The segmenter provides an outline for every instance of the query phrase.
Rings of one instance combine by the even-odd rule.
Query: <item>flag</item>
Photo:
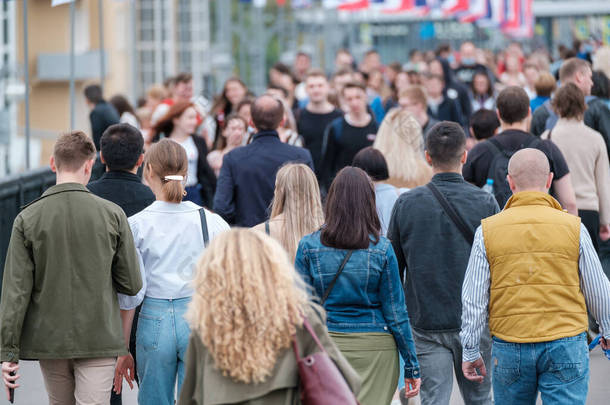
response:
[[[69,3],[75,1],[73,0],[52,0],[51,3],[51,7],[59,6],[60,5]]]
[[[528,38],[533,36],[534,32],[534,18],[532,6],[532,0],[506,0],[507,6],[505,7],[506,15],[506,20],[502,26],[502,31],[506,34],[518,38]]]
[[[447,16],[453,16],[457,13],[468,11],[469,7],[469,0],[446,0],[442,3],[441,7],[443,14]]]
[[[471,0],[469,6],[468,10],[464,12],[459,14],[459,18],[460,22],[473,22],[479,20],[487,15],[487,11],[489,0]]]
[[[339,2],[341,3],[337,6],[338,10],[349,11],[356,11],[361,10],[368,9],[370,5],[370,1],[368,0],[344,0]]]
[[[477,25],[484,27],[499,27],[504,23],[505,0],[487,0],[487,14],[477,21]]]
[[[388,6],[381,11],[388,14],[409,13],[414,14],[418,16],[424,16],[429,12],[429,8],[426,0],[403,0],[396,2],[392,2],[392,4],[388,4]]]

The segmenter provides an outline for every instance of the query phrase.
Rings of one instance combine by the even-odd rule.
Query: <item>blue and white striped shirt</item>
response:
[[[460,336],[463,349],[463,362],[469,362],[474,361],[480,357],[479,348],[480,337],[487,325],[490,283],[490,269],[485,248],[482,229],[480,225],[476,232],[462,290],[462,325]],[[600,323],[600,331],[606,339],[610,339],[610,282],[603,271],[597,254],[594,249],[587,229],[581,223],[579,258],[580,287],[591,315]]]

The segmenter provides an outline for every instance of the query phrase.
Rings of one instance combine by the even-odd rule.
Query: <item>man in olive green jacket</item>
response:
[[[124,212],[116,205],[93,195],[83,186],[88,182],[95,156],[95,148],[91,139],[81,132],[72,132],[61,136],[56,143],[51,160],[51,167],[57,174],[57,184],[49,189],[37,200],[25,207],[15,220],[5,265],[0,306],[0,357],[3,379],[7,388],[16,388],[17,372],[19,359],[39,360],[51,404],[108,404],[116,357],[127,353],[121,322],[117,294],[136,295],[143,286],[132,235]]]

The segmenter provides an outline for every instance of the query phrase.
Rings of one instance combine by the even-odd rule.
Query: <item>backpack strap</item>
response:
[[[264,224],[265,229],[265,233],[268,235],[270,235],[270,227],[269,220],[266,220]]]
[[[343,129],[343,119],[335,119],[332,124],[334,134],[334,138],[336,142],[339,141],[342,135]]]
[[[430,182],[426,186],[432,193],[444,210],[446,214],[450,217],[466,241],[472,246],[474,239],[474,232],[466,224],[451,204],[435,185]]]
[[[200,216],[202,233],[203,237],[204,247],[207,247],[209,244],[209,238],[207,222],[204,208],[200,208],[199,211]]]
[[[489,146],[494,157],[499,154],[503,153],[504,148],[503,147],[499,141],[496,138],[492,137],[488,139],[487,145]]]
[[[321,302],[322,307],[323,306],[335,285],[338,278],[342,272],[346,264],[351,256],[353,252],[353,250],[349,250],[346,255],[337,272],[330,283],[323,295]]]

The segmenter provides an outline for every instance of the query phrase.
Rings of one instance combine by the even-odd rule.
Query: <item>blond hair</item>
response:
[[[593,56],[593,69],[597,71],[598,70],[603,71],[606,75],[606,76],[610,78],[610,46],[606,45],[599,48]]]
[[[177,203],[181,202],[185,194],[185,181],[166,179],[166,176],[173,176],[178,175],[186,178],[188,170],[188,162],[186,153],[183,147],[175,141],[166,138],[150,146],[145,155],[144,170],[149,171],[160,179],[162,184],[162,191],[167,201]]]
[[[409,112],[402,109],[397,108],[390,111],[386,116],[380,126],[373,147],[382,152],[387,162],[390,179],[407,183],[412,187],[426,184],[432,176],[432,169],[425,161],[423,157],[423,141],[422,130],[418,122]]]
[[[297,328],[302,325],[302,316],[308,304],[308,293],[280,244],[263,233],[247,229],[234,228],[221,234],[214,239],[198,262],[194,285],[195,293],[189,306],[186,317],[193,331],[197,333],[213,359],[216,367],[226,376],[238,382],[248,383],[261,383],[271,375],[280,353],[290,345]]]
[[[270,218],[272,219],[283,213],[284,221],[280,238],[280,242],[288,253],[290,258],[294,259],[299,242],[302,237],[317,230],[322,226],[324,219],[318,183],[314,173],[306,164],[287,164],[279,169],[276,175],[275,190]]]

